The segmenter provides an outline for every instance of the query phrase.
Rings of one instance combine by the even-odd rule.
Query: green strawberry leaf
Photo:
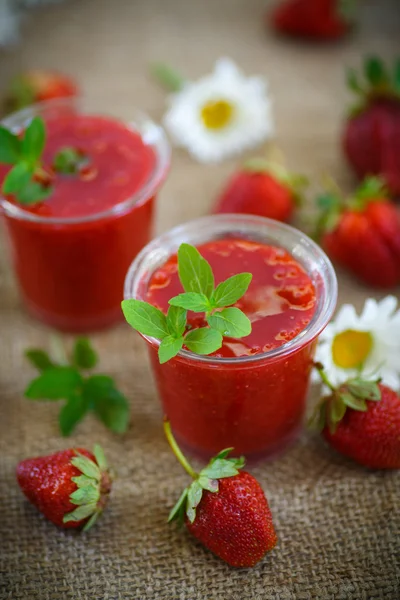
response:
[[[90,343],[89,339],[83,337],[79,337],[75,342],[73,352],[73,364],[81,369],[90,369],[96,366],[98,360],[98,356]]]
[[[25,351],[25,355],[29,362],[40,371],[43,371],[56,365],[51,361],[51,360],[47,352],[40,349],[33,348]]]
[[[183,346],[184,340],[183,336],[178,337],[176,338],[168,334],[161,342],[158,351],[158,355],[160,364],[163,364],[171,359],[177,355]]]
[[[99,501],[100,495],[98,487],[95,487],[91,485],[79,488],[70,494],[69,499],[71,503],[77,505],[81,505],[93,503],[95,504]]]
[[[184,339],[184,343],[188,349],[195,353],[202,355],[207,355],[212,353],[221,348],[223,340],[221,333],[215,330],[204,327],[192,330],[187,333]]]
[[[180,280],[185,292],[195,292],[204,295],[209,298],[213,292],[214,286],[214,276],[210,265],[201,255],[195,247],[183,242],[178,249],[178,271]]]
[[[35,379],[29,384],[25,391],[25,397],[34,400],[56,400],[68,398],[81,387],[83,380],[80,374],[75,368],[67,366],[57,366],[45,370]]]
[[[393,83],[394,89],[397,95],[400,95],[400,58],[395,61],[393,77]]]
[[[89,477],[86,475],[79,475],[81,476],[76,476],[71,478],[72,481],[79,487],[83,487],[92,486],[96,487],[98,483],[98,481],[94,478]]]
[[[364,94],[364,90],[359,81],[358,75],[356,70],[352,68],[347,68],[346,71],[346,79],[347,85],[349,89],[356,93],[361,95]]]
[[[354,379],[348,381],[345,386],[352,395],[362,399],[374,401],[379,401],[381,398],[381,391],[377,382],[371,381],[365,381],[361,379]]]
[[[389,82],[390,78],[388,73],[382,60],[378,57],[370,57],[365,61],[364,66],[365,75],[368,81],[373,88],[386,86]]]
[[[238,465],[230,460],[222,459],[218,458],[212,462],[206,467],[201,471],[201,476],[207,477],[210,479],[219,479],[234,476],[238,474],[240,468],[241,462],[238,467]]]
[[[367,405],[365,400],[361,398],[357,397],[350,393],[342,392],[340,395],[341,399],[345,406],[355,410],[363,412],[367,411]]]
[[[101,478],[101,472],[97,464],[92,460],[88,457],[76,452],[76,456],[72,457],[70,463],[85,475],[90,478],[95,480],[96,482],[100,482]]]
[[[187,498],[186,514],[190,522],[193,523],[195,519],[196,515],[196,508],[199,504],[201,500],[203,492],[203,488],[197,479],[189,486]]]
[[[61,410],[59,414],[59,424],[61,432],[63,436],[68,436],[72,433],[76,426],[83,418],[89,410],[89,404],[81,393],[73,393]]]
[[[63,518],[63,524],[71,521],[77,522],[87,518],[93,515],[97,510],[97,506],[94,502],[89,504],[85,504],[80,506],[70,513],[66,514]]]
[[[185,331],[186,325],[187,315],[187,311],[177,306],[170,306],[166,317],[168,330],[173,337],[177,338],[183,335]]]
[[[234,449],[233,447],[229,447],[229,448],[224,449],[217,454],[216,456],[211,459],[211,463],[218,459],[225,459]]]
[[[46,136],[45,127],[43,119],[39,117],[34,117],[26,129],[22,140],[21,149],[22,156],[29,164],[34,165],[37,163],[41,156],[44,149]]]
[[[213,307],[218,307],[222,308],[233,304],[239,300],[246,292],[252,279],[252,273],[241,273],[235,275],[220,283],[212,294],[211,302]]]
[[[156,338],[161,340],[169,334],[166,317],[159,309],[146,302],[134,299],[122,300],[122,309],[126,320],[131,326],[142,334]]]
[[[170,512],[168,518],[168,523],[174,520],[178,520],[181,522],[183,522],[186,504],[188,492],[188,487],[182,493],[179,499],[175,505]]]
[[[26,187],[30,180],[33,174],[33,170],[27,163],[23,162],[19,162],[10,170],[4,179],[2,187],[3,194],[16,194]]]
[[[195,312],[207,312],[212,308],[210,303],[208,299],[204,294],[193,292],[186,292],[188,293],[183,293],[169,300],[169,303],[171,306],[180,307],[187,310],[191,310]]]
[[[95,444],[93,449],[93,453],[95,457],[97,463],[101,471],[106,471],[108,468],[108,464],[104,452],[102,448],[99,444]]]
[[[84,382],[83,390],[83,394],[88,403],[90,403],[96,415],[98,416],[105,426],[115,433],[124,433],[128,429],[130,414],[129,403],[125,397],[115,386],[114,380],[110,377],[103,375],[93,375]]]
[[[308,422],[308,427],[314,431],[321,433],[325,427],[326,423],[326,407],[327,409],[326,399],[324,399],[318,403],[313,412]]]
[[[198,481],[202,488],[209,491],[213,493],[218,492],[219,487],[218,480],[214,479],[210,479],[209,477],[202,475],[200,475]]]
[[[251,323],[247,316],[239,309],[235,307],[230,307],[208,316],[207,321],[210,327],[220,332],[224,336],[236,338],[240,338],[248,336],[251,332]]]
[[[14,135],[11,131],[4,127],[0,125],[0,163],[5,164],[14,164],[18,162],[20,158],[21,152],[21,143],[18,136]]]

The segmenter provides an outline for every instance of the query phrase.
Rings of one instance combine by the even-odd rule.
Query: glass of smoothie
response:
[[[31,206],[21,205],[12,197],[0,196],[0,207],[17,280],[25,306],[32,315],[52,327],[69,332],[83,332],[105,328],[122,318],[120,304],[126,272],[133,259],[151,238],[155,196],[168,171],[170,151],[163,130],[142,113],[132,110],[132,121],[125,123],[111,116],[88,112],[79,98],[48,101],[8,116],[1,124],[16,133],[23,132],[34,116],[43,117],[46,129],[46,142],[43,155],[43,166],[51,169],[56,154],[63,148],[72,148],[82,153],[84,165],[79,174],[55,173],[51,196],[43,202]],[[0,165],[0,185],[11,166]]]
[[[177,227],[149,243],[132,263],[125,282],[125,299],[133,298],[149,302],[164,312],[168,310],[168,300],[183,291],[177,272],[177,249],[182,242],[194,245],[212,266],[216,284],[237,273],[250,272],[253,277],[247,292],[236,304],[249,318],[252,324],[252,334],[242,339],[224,338],[222,348],[211,355],[201,356],[183,348],[175,358],[163,364],[159,363],[157,352],[160,341],[145,335],[153,371],[164,413],[169,417],[176,439],[193,454],[206,458],[226,447],[233,447],[236,454],[245,454],[250,460],[271,457],[282,450],[295,439],[301,428],[304,416],[309,380],[317,338],[332,316],[337,301],[337,281],[332,265],[320,247],[300,231],[276,221],[248,215],[211,215]],[[201,315],[188,312],[188,323],[193,327],[202,327],[206,324]]]

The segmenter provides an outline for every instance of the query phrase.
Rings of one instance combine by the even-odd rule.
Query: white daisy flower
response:
[[[366,301],[360,317],[356,312],[354,306],[347,304],[342,306],[334,320],[330,322],[319,338],[315,360],[323,365],[328,379],[335,388],[350,378],[361,375],[365,378],[381,377],[383,382],[395,390],[400,390],[400,310],[397,310],[397,299],[393,296],[388,296],[379,302],[371,298]],[[314,369],[313,378],[314,382],[320,381],[320,375]]]
[[[246,77],[231,60],[225,58],[217,61],[213,73],[194,82],[185,82],[183,88],[169,98],[169,109],[164,118],[164,125],[177,145],[187,148],[191,155],[201,162],[215,162],[254,147],[273,135],[273,123],[271,113],[271,104],[266,88],[266,83],[262,77]]]

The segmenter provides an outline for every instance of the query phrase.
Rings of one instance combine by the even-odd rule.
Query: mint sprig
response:
[[[4,179],[2,186],[2,193],[14,195],[17,201],[24,205],[31,205],[44,200],[49,197],[52,191],[51,183],[52,175],[43,168],[41,157],[44,149],[46,137],[45,126],[42,118],[34,117],[22,135],[15,134],[3,126],[0,126],[0,163],[14,165]]]
[[[116,433],[124,433],[127,429],[129,422],[129,405],[127,399],[117,388],[113,379],[107,375],[95,374],[87,375],[86,372],[96,366],[98,362],[98,356],[87,338],[78,338],[75,342],[69,364],[62,364],[54,360],[44,351],[40,349],[30,349],[26,351],[25,355],[32,365],[40,371],[39,376],[32,380],[25,391],[25,397],[31,400],[48,400],[53,401],[62,400],[66,401],[59,414],[59,424],[62,435],[67,436],[71,434],[77,425],[89,412],[93,412],[110,430]]]
[[[153,305],[137,299],[130,299],[122,301],[122,308],[126,321],[140,333],[160,340],[158,355],[161,365],[176,356],[184,345],[195,354],[206,355],[213,353],[222,346],[224,336],[240,338],[251,334],[251,323],[247,316],[238,308],[232,306],[246,293],[252,278],[251,273],[241,273],[232,276],[215,287],[215,279],[211,266],[194,246],[184,243],[178,248],[178,273],[184,292],[170,299],[170,306],[167,315]],[[195,329],[188,327],[187,314],[189,310],[198,313],[203,313],[208,326]]]

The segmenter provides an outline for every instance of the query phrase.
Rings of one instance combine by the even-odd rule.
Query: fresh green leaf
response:
[[[363,88],[362,87],[359,82],[358,75],[355,69],[349,67],[346,71],[346,77],[347,85],[349,89],[358,94],[363,94],[364,92]]]
[[[218,492],[219,487],[218,480],[212,479],[206,476],[202,475],[200,475],[199,480],[198,478],[199,483],[203,489],[205,489],[213,493]]]
[[[79,337],[75,342],[73,353],[73,362],[78,368],[83,369],[90,369],[96,366],[98,359],[97,354],[91,345],[89,339],[83,337]]]
[[[326,401],[325,399],[317,405],[314,410],[308,422],[309,428],[317,432],[322,432],[326,424]]]
[[[99,501],[100,495],[98,487],[90,485],[88,486],[79,488],[70,494],[69,499],[71,503],[77,505],[81,505],[93,503],[95,504]]]
[[[380,58],[376,57],[370,57],[364,62],[365,75],[368,81],[372,87],[378,87],[387,85],[389,82],[389,76],[386,70],[385,66],[383,62]]]
[[[233,447],[229,447],[229,448],[224,449],[218,453],[215,457],[212,458],[210,462],[213,462],[218,459],[225,459],[234,449]]]
[[[193,329],[187,333],[184,339],[184,343],[188,349],[195,353],[203,355],[211,354],[217,350],[222,346],[223,339],[221,334],[217,330],[206,328],[200,328],[198,329]]]
[[[6,128],[0,125],[0,163],[5,164],[15,164],[20,158],[21,148],[21,144],[19,138]]]
[[[181,90],[185,84],[185,80],[182,76],[169,66],[163,63],[155,63],[152,67],[152,73],[155,78],[168,90],[172,92],[176,92]]]
[[[35,204],[43,201],[47,199],[52,194],[53,188],[48,185],[44,185],[36,181],[30,180],[25,184],[23,188],[18,191],[17,195],[17,199],[20,204],[29,205]]]
[[[77,173],[80,168],[84,163],[86,159],[82,152],[72,147],[64,147],[58,151],[54,158],[53,162],[53,166],[54,170],[60,173],[67,174],[73,174]]]
[[[67,366],[58,366],[49,368],[42,372],[40,376],[35,379],[30,383],[25,391],[25,396],[30,399],[37,400],[47,399],[50,400],[56,400],[68,398],[82,385],[82,377],[75,368]]]
[[[81,476],[76,476],[71,478],[72,481],[79,487],[86,487],[90,485],[96,487],[98,483],[98,482],[95,478],[91,478],[85,475],[79,475]]]
[[[393,83],[395,92],[399,95],[400,95],[400,58],[395,61],[393,77]]]
[[[168,523],[176,519],[183,520],[183,514],[185,510],[186,501],[188,493],[188,488],[186,488],[182,493],[179,499],[173,508],[170,512],[168,518]]]
[[[346,411],[346,406],[342,399],[341,399],[340,395],[335,395],[330,404],[330,409],[329,416],[331,421],[335,424],[339,423],[343,418]]]
[[[81,393],[73,393],[70,397],[59,413],[59,424],[61,432],[63,436],[69,436],[73,431],[75,427],[83,418],[89,410],[89,404]]]
[[[86,532],[93,527],[98,518],[101,513],[101,511],[97,510],[91,516],[84,526],[82,530],[82,532]]]
[[[173,306],[171,305],[168,310],[167,317],[167,325],[169,333],[174,337],[178,338],[184,334],[186,326],[187,315],[187,311],[177,306]]]
[[[43,371],[56,365],[51,361],[51,360],[47,352],[40,349],[33,348],[26,351],[25,355],[29,362],[40,371]]]
[[[252,279],[252,273],[240,273],[229,278],[218,285],[213,294],[211,302],[214,307],[221,307],[221,308],[232,305],[240,299],[246,292]]]
[[[195,510],[201,500],[203,492],[203,489],[198,480],[194,480],[189,487],[188,491],[187,500],[186,513],[189,520],[192,524],[194,521],[196,516],[196,512]]]
[[[207,317],[207,321],[210,327],[220,332],[224,336],[228,336],[234,338],[240,338],[250,335],[252,328],[251,323],[247,316],[239,309],[235,307],[230,307],[215,313]]]
[[[20,162],[11,169],[8,173],[4,179],[2,187],[2,191],[6,194],[16,194],[20,192],[29,182],[32,176],[33,172],[32,168],[24,162]]]
[[[163,364],[171,359],[176,356],[183,346],[184,340],[183,336],[176,338],[168,334],[161,342],[158,351],[158,355],[160,364]]]
[[[82,455],[77,452],[75,456],[71,458],[71,464],[88,477],[94,479],[98,482],[101,480],[101,473],[99,468],[96,463],[92,461],[89,457]]]
[[[130,413],[128,401],[125,397],[115,386],[113,379],[104,375],[93,375],[84,382],[83,392],[84,396],[91,405],[94,411],[107,428],[116,433],[123,433],[128,429]]]
[[[216,459],[201,471],[201,475],[209,478],[210,479],[217,479],[229,477],[234,476],[238,474],[238,469],[235,463],[230,460],[222,459]]]
[[[367,407],[366,400],[361,398],[357,397],[350,393],[342,392],[340,395],[343,403],[348,407],[354,410],[365,412],[367,411]]]
[[[169,300],[169,304],[172,306],[180,307],[187,310],[191,310],[195,312],[206,312],[210,310],[211,306],[209,301],[207,297],[203,294],[198,293],[194,292],[186,292],[188,293],[183,293]]]
[[[159,309],[146,302],[134,299],[122,300],[122,308],[126,321],[135,329],[142,334],[154,337],[161,340],[169,334],[166,317]]]
[[[179,277],[185,292],[195,292],[210,297],[214,288],[214,276],[210,265],[201,255],[195,247],[183,242],[178,249],[178,267]]]
[[[95,457],[97,463],[101,471],[106,471],[108,467],[107,461],[103,450],[101,446],[97,444],[94,445],[93,453]]]
[[[22,141],[21,149],[23,158],[31,164],[35,165],[40,158],[44,149],[46,135],[44,122],[41,117],[34,117],[26,129]]]
[[[97,511],[97,506],[94,502],[90,504],[85,504],[78,507],[70,513],[66,514],[63,518],[63,523],[66,523],[72,521],[76,522],[85,519],[89,517]]]
[[[373,401],[379,401],[381,398],[381,391],[377,382],[371,381],[365,381],[361,379],[354,379],[347,382],[346,387],[347,389],[352,395],[362,399]]]

